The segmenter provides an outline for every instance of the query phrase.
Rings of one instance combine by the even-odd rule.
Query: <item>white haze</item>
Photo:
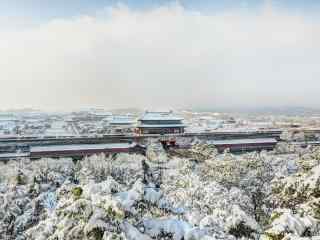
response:
[[[278,9],[274,10],[268,5],[259,10],[228,10],[218,13],[206,14],[187,10],[177,4],[146,10],[133,10],[123,6],[108,8],[92,16],[81,16],[74,18],[53,20],[40,26],[26,27],[18,31],[0,30],[0,81],[1,85],[0,108],[9,108],[30,107],[52,109],[65,109],[94,106],[110,108],[123,107],[159,108],[164,107],[184,108],[189,107],[243,107],[266,106],[316,106],[320,99],[320,20]]]

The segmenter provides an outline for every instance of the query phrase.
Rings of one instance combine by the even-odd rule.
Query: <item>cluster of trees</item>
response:
[[[36,161],[11,161],[0,165],[0,239],[38,240],[47,239],[51,240],[92,239],[104,240],[109,239],[142,239],[146,240],[157,239],[200,239],[295,239],[320,236],[319,230],[320,212],[320,148],[295,149],[279,148],[273,152],[252,153],[236,155],[227,152],[220,154],[205,145],[197,145],[194,149],[174,155],[169,155],[157,144],[150,144],[146,157],[138,155],[120,154],[116,156],[92,156],[76,162],[71,159],[43,159]]]

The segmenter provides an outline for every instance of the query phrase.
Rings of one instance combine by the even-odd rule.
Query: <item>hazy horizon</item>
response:
[[[0,97],[0,109],[29,108],[55,110],[66,110],[93,107],[100,107],[108,109],[119,108],[172,108],[179,109],[208,108],[239,108],[292,107],[301,106],[309,108],[318,108],[320,81],[320,21],[317,11],[320,7],[315,1],[304,1],[304,5],[296,1],[207,1],[165,1],[161,3],[154,1],[77,1],[70,1],[66,5],[61,1],[31,1],[25,4],[14,0],[6,4],[0,3],[1,14],[0,21],[0,81],[2,89]]]

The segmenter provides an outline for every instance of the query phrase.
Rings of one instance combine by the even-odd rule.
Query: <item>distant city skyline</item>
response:
[[[0,80],[1,86],[0,109],[29,108],[56,110],[67,110],[88,107],[102,107],[107,109],[132,107],[141,109],[154,108],[180,109],[187,108],[222,108],[291,107],[300,106],[318,108],[320,83],[320,20],[318,14],[320,7],[320,1],[260,1],[256,0],[238,1],[233,0],[219,1],[197,1],[193,0],[169,1],[136,1],[78,0],[62,1],[36,0],[24,1],[0,1]]]

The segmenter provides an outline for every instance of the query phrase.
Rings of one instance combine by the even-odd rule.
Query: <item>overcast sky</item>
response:
[[[191,108],[287,106],[298,106],[317,107],[320,101],[320,21],[319,17],[320,1],[207,1],[158,1],[91,1],[78,0],[61,1],[31,0],[27,1],[9,0],[0,0],[0,109],[31,107],[45,109],[72,109],[86,107],[103,107],[108,108],[129,107],[152,108]]]

